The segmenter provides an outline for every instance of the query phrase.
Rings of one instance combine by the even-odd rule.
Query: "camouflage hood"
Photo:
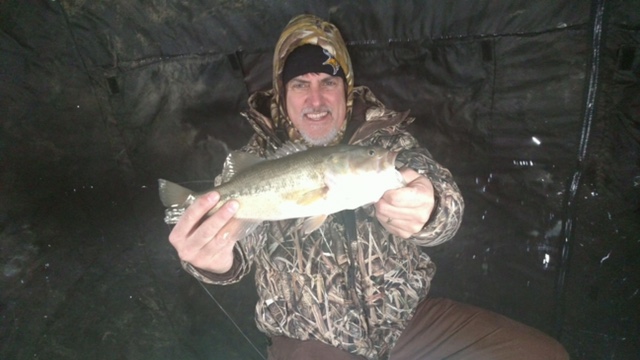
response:
[[[271,117],[276,128],[284,131],[292,141],[297,141],[302,139],[287,115],[285,100],[285,85],[282,81],[282,74],[286,58],[295,48],[307,44],[317,45],[328,51],[337,61],[344,71],[346,80],[345,88],[347,93],[346,102],[347,107],[345,127],[351,116],[353,100],[353,91],[354,85],[351,61],[345,43],[336,27],[332,24],[312,15],[301,15],[292,19],[284,29],[275,48],[273,63],[273,96],[271,102]],[[336,143],[340,141],[344,133],[344,127],[336,138]]]

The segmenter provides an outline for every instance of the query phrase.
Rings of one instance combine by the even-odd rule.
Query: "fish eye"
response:
[[[370,149],[368,152],[369,157],[370,156],[374,156],[376,155],[376,151],[374,149]]]

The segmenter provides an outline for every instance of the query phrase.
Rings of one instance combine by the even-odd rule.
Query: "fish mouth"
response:
[[[388,151],[386,157],[385,162],[391,166],[398,168],[402,166],[403,164],[399,162],[396,162],[399,152],[397,151]]]

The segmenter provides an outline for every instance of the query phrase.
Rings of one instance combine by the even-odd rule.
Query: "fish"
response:
[[[386,191],[403,187],[407,184],[395,166],[397,152],[374,146],[340,145],[321,147],[309,147],[288,142],[272,154],[264,158],[246,152],[231,151],[226,159],[221,184],[204,192],[196,193],[187,188],[164,179],[159,179],[159,193],[161,202],[167,208],[165,222],[176,223],[182,211],[199,197],[211,191],[217,191],[220,195],[220,201],[208,214],[209,216],[229,200],[237,200],[240,205],[234,217],[241,220],[248,233],[262,222],[301,218],[306,218],[301,229],[308,234],[318,229],[329,215],[347,209],[355,209],[378,201]]]

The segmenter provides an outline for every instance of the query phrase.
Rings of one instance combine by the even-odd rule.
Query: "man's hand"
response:
[[[399,170],[408,186],[388,191],[384,193],[382,197],[375,205],[376,217],[381,224],[391,233],[405,239],[420,231],[428,220],[432,212],[434,205],[434,190],[431,181],[426,177],[409,168],[404,168]]]
[[[230,269],[233,263],[233,249],[241,231],[240,221],[232,218],[239,208],[239,203],[235,201],[229,201],[208,217],[207,215],[218,203],[220,196],[218,192],[211,192],[200,197],[191,205],[187,208],[169,235],[169,240],[177,251],[179,258],[198,268],[215,273],[224,273]]]

